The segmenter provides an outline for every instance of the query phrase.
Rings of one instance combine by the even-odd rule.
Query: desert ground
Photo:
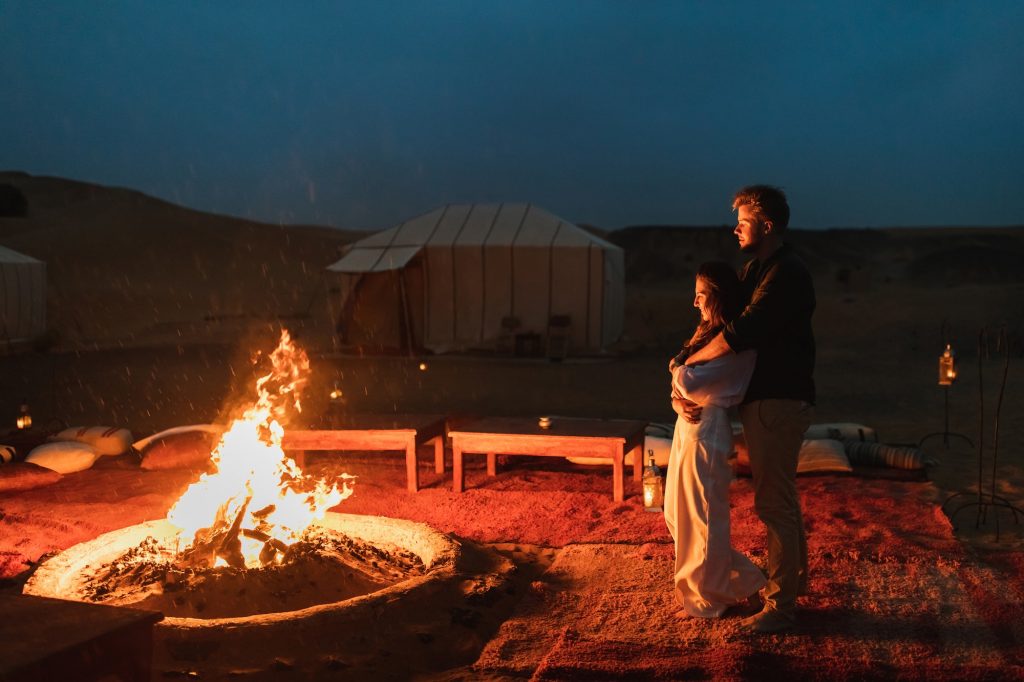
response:
[[[804,627],[791,635],[745,641],[730,619],[709,623],[675,620],[670,591],[671,544],[658,515],[643,512],[637,485],[628,481],[624,505],[611,504],[607,470],[517,458],[491,480],[472,462],[467,493],[453,495],[449,475],[425,475],[423,492],[404,492],[400,456],[317,458],[312,465],[328,471],[345,465],[360,474],[364,485],[338,511],[404,515],[508,557],[519,569],[504,598],[461,640],[445,626],[432,648],[451,646],[452,656],[433,655],[420,667],[385,654],[325,668],[293,660],[284,667],[311,678],[475,679],[746,678],[772,673],[810,677],[996,679],[1023,675],[1024,632],[1015,614],[1024,604],[1024,520],[991,509],[985,520],[968,507],[950,524],[938,508],[953,493],[976,491],[980,453],[984,487],[1024,506],[1024,369],[1024,228],[920,228],[879,230],[794,230],[790,238],[813,271],[817,295],[817,421],[865,423],[887,443],[913,443],[943,428],[943,390],[937,384],[937,358],[949,341],[960,359],[960,378],[949,391],[950,429],[973,440],[929,438],[922,448],[931,463],[924,482],[825,475],[801,480],[815,567]],[[693,326],[692,272],[706,258],[742,262],[728,227],[634,227],[601,234],[625,249],[627,270],[626,332],[608,354],[557,361],[478,354],[407,357],[355,355],[335,345],[321,272],[358,233],[319,227],[266,225],[194,212],[130,191],[4,172],[0,181],[20,188],[29,203],[26,217],[0,217],[0,244],[48,262],[48,334],[31,348],[0,357],[0,414],[13,418],[24,401],[40,426],[100,424],[127,427],[139,438],[171,426],[215,422],[253,390],[253,352],[272,350],[281,327],[288,328],[313,359],[305,407],[311,419],[327,410],[331,388],[342,389],[341,408],[355,412],[441,413],[457,417],[554,415],[671,421],[666,363]],[[189,476],[138,472],[126,459],[0,500],[0,543],[7,563],[1,590],[18,590],[39,556],[123,523],[161,517]],[[733,482],[735,544],[763,562],[764,540],[753,513],[748,481]],[[211,661],[166,662],[153,677],[191,673],[273,679],[283,664],[256,660],[244,670],[221,670]],[[101,484],[139,479],[135,510],[121,518],[105,509]],[[1004,358],[1010,363],[998,421],[998,467],[991,462]],[[72,516],[95,516],[72,532],[52,531]],[[495,514],[518,520],[499,525]],[[996,347],[1002,328],[1009,343]]]

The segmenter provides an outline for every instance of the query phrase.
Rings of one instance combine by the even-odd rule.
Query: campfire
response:
[[[298,397],[309,373],[309,361],[284,333],[277,349],[265,358],[273,369],[256,382],[257,399],[227,430],[212,454],[214,469],[186,490],[165,518],[112,530],[48,556],[25,582],[24,593],[46,597],[158,610],[166,617],[154,627],[153,666],[164,674],[218,678],[262,670],[275,679],[285,668],[304,678],[337,673],[338,666],[405,666],[404,658],[390,652],[467,651],[479,644],[474,631],[450,626],[459,617],[469,624],[486,617],[495,600],[510,594],[515,565],[505,558],[417,522],[387,517],[344,514],[327,510],[352,494],[353,478],[344,475],[325,481],[306,476],[280,448],[287,422],[301,406]]]
[[[309,358],[283,330],[277,348],[266,357],[271,370],[255,382],[256,400],[233,421],[211,453],[213,472],[204,474],[181,495],[163,520],[113,532],[114,539],[96,539],[99,551],[87,550],[89,561],[76,568],[63,596],[88,601],[153,608],[177,618],[227,618],[296,611],[322,603],[338,602],[376,591],[424,573],[425,563],[417,552],[396,544],[375,542],[372,533],[346,534],[326,511],[353,494],[353,477],[343,473],[330,482],[305,475],[281,447],[285,426],[301,411],[301,394],[310,374]],[[386,537],[389,532],[382,527],[377,534]]]
[[[340,482],[330,485],[324,480],[310,480],[281,448],[285,425],[295,413],[301,412],[301,394],[310,374],[309,356],[292,342],[287,330],[282,330],[279,346],[269,355],[272,370],[256,382],[257,401],[231,424],[212,454],[215,471],[204,475],[188,489],[169,511],[166,519],[181,530],[180,537],[190,543],[176,555],[178,562],[189,567],[229,566],[235,568],[251,568],[279,563],[287,556],[288,548],[299,540],[310,525],[352,494],[351,477],[341,473]]]

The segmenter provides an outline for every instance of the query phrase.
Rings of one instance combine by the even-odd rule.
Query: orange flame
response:
[[[192,538],[199,531],[236,518],[245,505],[242,527],[255,529],[276,540],[289,544],[297,540],[309,525],[322,518],[328,510],[352,494],[350,475],[341,474],[341,487],[317,480],[311,490],[297,491],[293,485],[300,482],[309,483],[308,478],[281,447],[284,429],[281,425],[291,408],[301,412],[300,394],[308,379],[310,364],[305,352],[293,344],[287,330],[282,330],[279,346],[269,355],[273,370],[256,381],[257,401],[232,423],[212,453],[215,471],[204,475],[185,491],[168,513],[167,519],[181,530],[182,537]],[[246,567],[261,566],[259,556],[264,542],[243,536],[241,540]]]

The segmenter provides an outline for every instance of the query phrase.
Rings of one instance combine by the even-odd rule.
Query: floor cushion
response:
[[[913,470],[924,469],[926,464],[919,449],[915,447],[895,446],[878,443],[863,442],[853,439],[847,439],[842,441],[847,455],[851,463],[858,465]]]
[[[202,430],[187,430],[164,434],[154,438],[145,439],[144,447],[140,451],[142,470],[157,470],[181,468],[206,471],[212,469],[213,465],[211,454],[221,435]]]
[[[878,438],[875,429],[858,423],[846,422],[835,422],[831,423],[812,424],[804,434],[804,438],[810,440],[826,439],[845,440],[849,439],[867,442],[877,442]]]
[[[835,473],[847,473],[852,471],[851,463],[847,457],[843,443],[834,439],[807,439],[802,442],[798,456],[797,474],[834,472]],[[736,475],[749,476],[751,472],[748,450],[742,433],[734,438],[734,447],[736,456],[733,462],[733,469]]]
[[[116,456],[128,452],[132,443],[132,435],[129,430],[117,427],[96,426],[92,427],[71,427],[49,437],[49,441],[75,441],[88,444],[94,448],[98,456]]]
[[[70,441],[48,443],[37,447],[29,453],[26,461],[63,474],[75,473],[90,468],[99,456],[93,447],[86,443]]]

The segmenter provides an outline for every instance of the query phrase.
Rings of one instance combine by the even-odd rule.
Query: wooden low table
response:
[[[284,435],[282,447],[287,450],[320,451],[353,450],[400,450],[406,453],[407,488],[411,493],[419,490],[417,460],[417,447],[429,443],[434,445],[436,473],[444,473],[444,438],[446,419],[444,415],[406,415],[357,414],[329,418],[321,428],[304,430],[288,430]]]
[[[163,614],[152,611],[55,599],[9,592],[0,595],[0,681],[93,680],[116,680],[149,682],[151,675],[154,624],[163,619]]]
[[[553,418],[550,428],[541,428],[536,418],[512,418],[490,417],[469,422],[449,432],[453,451],[453,491],[460,494],[464,487],[463,452],[487,454],[487,473],[492,476],[496,475],[496,458],[497,454],[563,457],[577,456],[606,457],[613,463],[613,499],[620,502],[625,498],[623,477],[625,453],[633,451],[633,476],[636,481],[641,479],[642,456],[646,423],[641,421],[560,418]]]

